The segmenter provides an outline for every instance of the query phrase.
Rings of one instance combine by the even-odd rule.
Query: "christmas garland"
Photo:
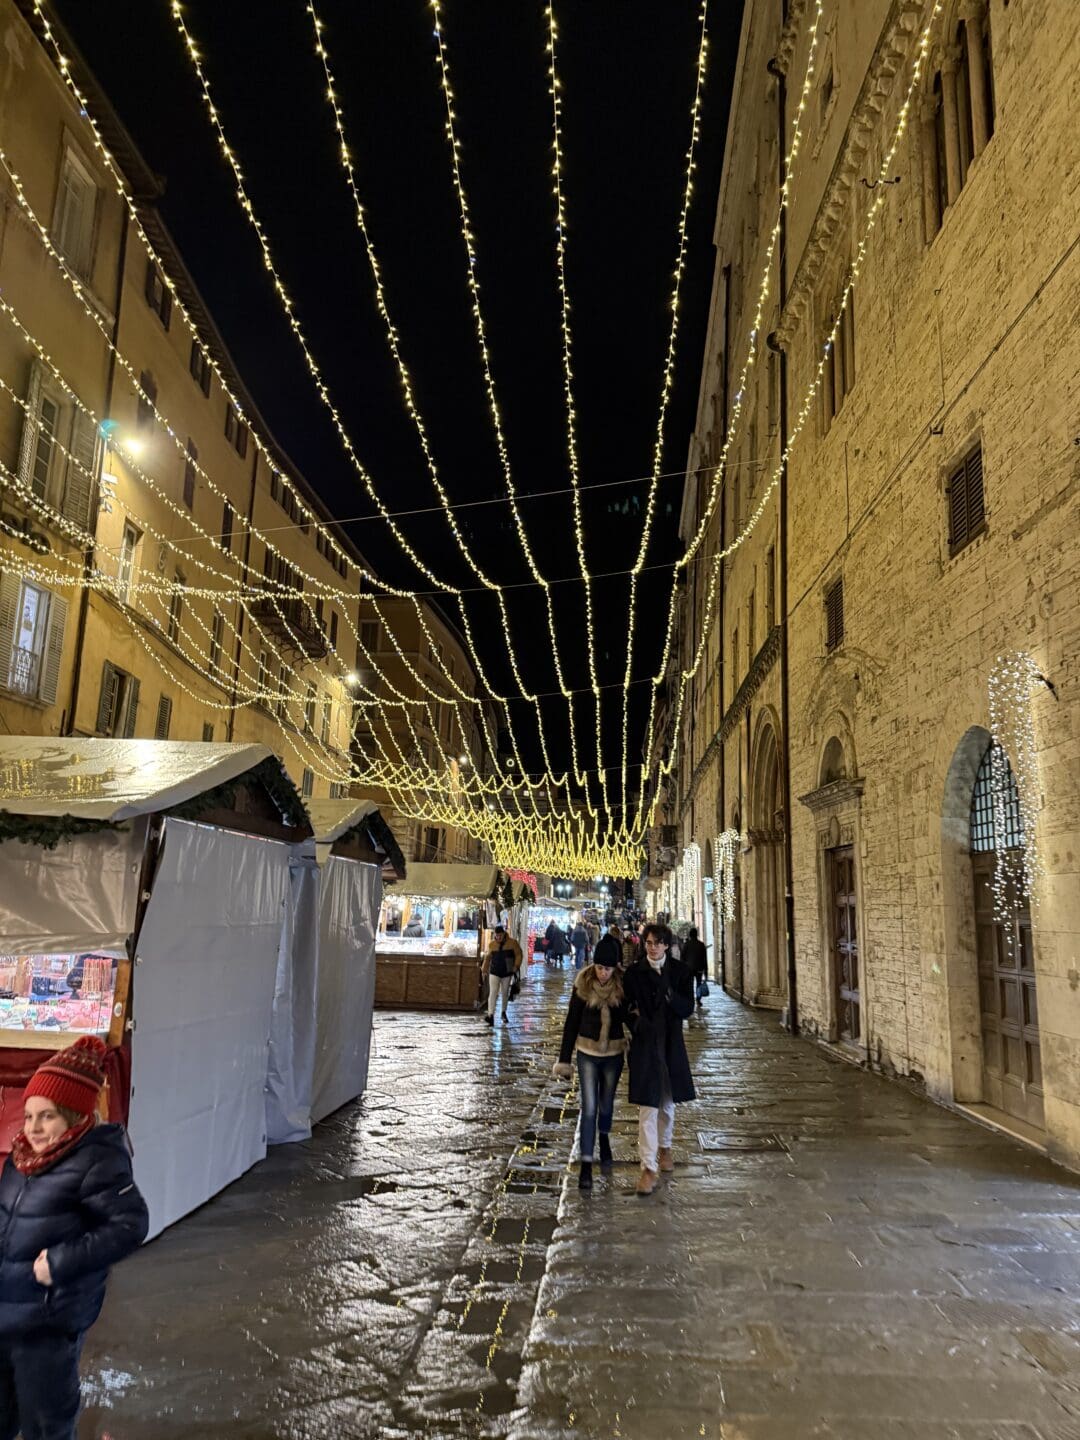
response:
[[[308,817],[301,796],[276,756],[269,756],[252,769],[169,809],[166,813],[180,819],[195,820],[209,811],[217,809],[235,810],[238,787],[251,785],[260,786],[267,792],[278,811],[285,826],[297,827],[308,823]]]
[[[78,836],[106,831],[119,831],[127,828],[124,824],[107,820],[76,817],[68,815],[50,816],[22,815],[0,809],[0,844],[6,840],[16,840],[48,850],[53,850],[63,840],[70,840]]]

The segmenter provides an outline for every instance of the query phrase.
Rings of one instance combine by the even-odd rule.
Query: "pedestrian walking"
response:
[[[638,1140],[641,1173],[637,1187],[638,1195],[649,1195],[655,1190],[660,1172],[671,1172],[674,1167],[672,1148],[675,1104],[695,1099],[695,1092],[683,1035],[683,1023],[693,1012],[692,976],[685,964],[669,955],[672,935],[667,925],[647,924],[643,933],[643,955],[624,973],[623,987],[630,1028],[629,1061],[629,1100],[640,1107]]]
[[[697,927],[690,927],[681,956],[682,961],[689,969],[694,979],[694,992],[698,1008],[701,1008],[703,1001],[708,995],[707,973],[708,963],[708,947],[699,937]]]
[[[0,1175],[0,1436],[10,1440],[21,1432],[25,1440],[74,1440],[80,1403],[79,1359],[85,1334],[100,1314],[109,1268],[139,1247],[149,1229],[147,1207],[133,1180],[130,1155],[122,1126],[96,1123],[96,1109],[104,1078],[105,1044],[97,1037],[85,1036],[40,1065],[24,1092],[24,1123]]]
[[[481,968],[488,981],[488,994],[486,1023],[493,1028],[495,1021],[495,1014],[501,999],[501,1014],[504,1025],[508,1020],[507,1007],[513,980],[519,973],[522,962],[522,952],[519,944],[506,930],[502,924],[497,924],[493,929],[487,952]]]
[[[581,970],[576,977],[564,1026],[559,1060],[555,1064],[553,1072],[568,1079],[571,1073],[571,1059],[576,1053],[580,1090],[580,1168],[578,1186],[585,1191],[592,1188],[597,1130],[599,1126],[599,1159],[602,1168],[609,1168],[613,1162],[610,1139],[616,1089],[624,1065],[624,993],[618,965],[618,946],[606,935],[599,940],[592,964]]]
[[[548,924],[545,934],[545,938],[547,942],[546,954],[548,959],[552,961],[561,969],[563,958],[569,951],[569,947],[566,932],[553,920]]]
[[[581,971],[585,964],[586,952],[589,941],[587,929],[579,920],[571,932],[570,938],[574,955],[574,966],[576,971]]]

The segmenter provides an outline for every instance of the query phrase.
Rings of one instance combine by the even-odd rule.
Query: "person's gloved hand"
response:
[[[560,1078],[567,1079],[571,1078],[571,1068],[570,1064],[566,1062],[557,1061],[553,1064],[552,1071],[553,1075]]]

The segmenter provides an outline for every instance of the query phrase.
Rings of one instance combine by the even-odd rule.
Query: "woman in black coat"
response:
[[[672,1142],[675,1104],[696,1099],[683,1033],[683,1022],[694,1012],[693,975],[687,966],[667,953],[673,937],[667,926],[651,923],[643,931],[643,956],[627,969],[623,983],[631,1034],[629,1050],[629,1099],[639,1106],[639,1153],[642,1169],[637,1188],[638,1195],[649,1195],[655,1190],[660,1172],[673,1170]]]
[[[571,1058],[576,1054],[580,1087],[580,1156],[579,1189],[592,1189],[592,1171],[598,1120],[600,1165],[606,1169],[614,1163],[610,1141],[616,1088],[623,1068],[625,1044],[624,1035],[623,991],[619,971],[619,946],[610,936],[603,936],[597,944],[593,963],[580,971],[576,978],[563,1031],[559,1062],[555,1062],[554,1073],[568,1079],[571,1073]]]

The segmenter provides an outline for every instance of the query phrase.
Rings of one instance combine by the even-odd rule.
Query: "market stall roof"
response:
[[[468,898],[485,899],[494,896],[500,883],[500,870],[494,865],[479,865],[463,863],[432,863],[416,862],[409,865],[407,890],[410,894],[434,898]]]
[[[296,825],[303,815],[295,790],[271,749],[262,745],[131,739],[0,736],[0,810],[17,816],[72,817],[84,820],[114,822],[168,810],[201,797],[264,766],[263,776],[273,778],[277,798]]]
[[[374,848],[382,857],[383,877],[385,881],[402,880],[406,875],[406,862],[392,831],[374,801],[361,798],[342,798],[343,799],[309,800],[307,806],[317,845],[332,845],[357,832],[365,834]]]

